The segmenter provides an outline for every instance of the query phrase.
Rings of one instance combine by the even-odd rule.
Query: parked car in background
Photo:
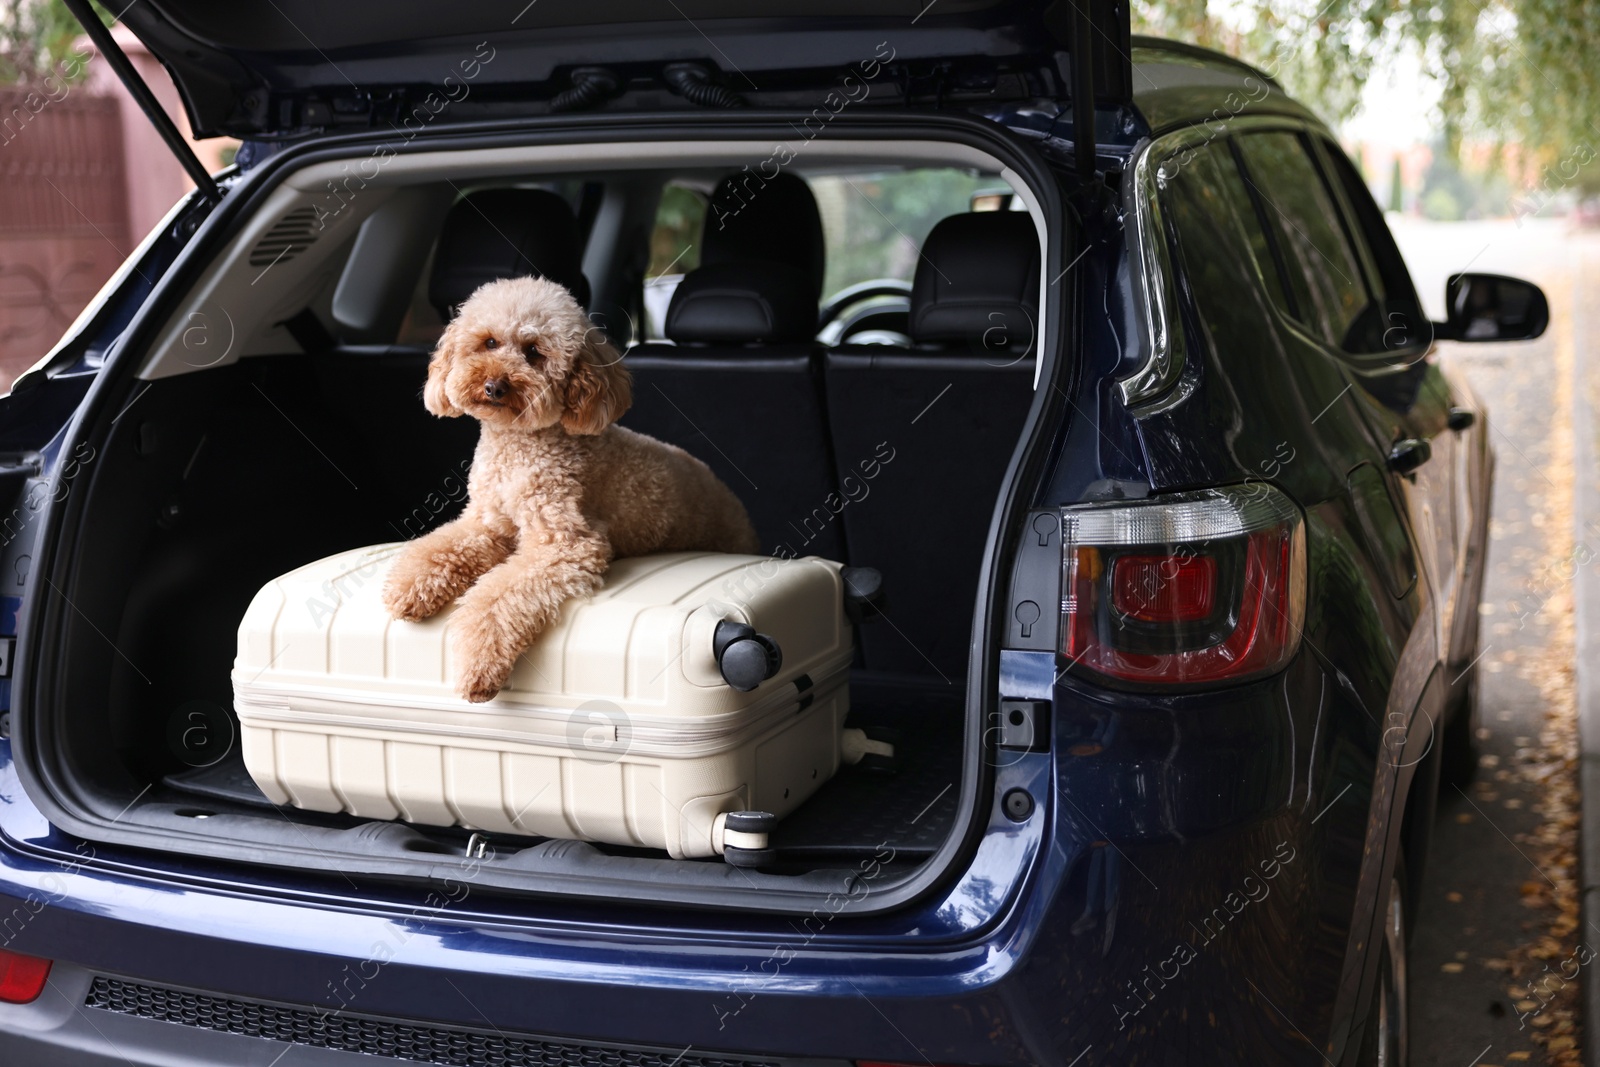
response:
[[[1486,274],[1452,278],[1447,322],[1428,322],[1373,198],[1323,125],[1260,72],[1212,52],[1130,36],[1115,8],[981,0],[922,9],[867,0],[843,10],[769,3],[758,16],[708,5],[427,9],[146,0],[121,16],[174,76],[196,131],[241,137],[238,160],[173,209],[56,347],[0,401],[8,706],[0,753],[0,1059],[26,1064],[415,1062],[716,1067],[798,1064],[1404,1063],[1405,946],[1440,776],[1470,772],[1473,676],[1492,464],[1483,404],[1436,362],[1436,341],[1537,337],[1549,310],[1533,285]],[[263,582],[318,556],[422,533],[458,510],[475,427],[428,417],[418,398],[430,347],[455,305],[485,279],[535,271],[566,284],[627,355],[636,403],[622,422],[701,457],[744,500],[767,552],[835,558],[882,572],[882,610],[859,626],[851,715],[901,737],[897,774],[844,770],[773,833],[773,862],[753,871],[632,848],[453,830],[470,777],[437,764],[438,807],[379,820],[272,805],[243,772],[230,705],[236,626]],[[605,744],[561,770],[564,789],[622,771]]]

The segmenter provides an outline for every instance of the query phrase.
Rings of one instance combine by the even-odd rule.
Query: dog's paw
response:
[[[492,699],[507,683],[522,650],[513,636],[497,626],[491,612],[481,612],[463,605],[452,619],[454,661],[456,672],[456,690],[463,699],[473,703],[481,703]]]
[[[420,566],[411,560],[401,559],[394,567],[384,585],[382,597],[386,609],[393,618],[406,621],[421,621],[436,614],[456,598],[457,589],[451,575],[432,565],[432,561],[426,561]]]
[[[425,593],[414,586],[391,581],[384,586],[382,600],[390,616],[398,620],[409,621],[421,621],[434,615],[442,605],[435,604]]]
[[[457,693],[465,700],[471,703],[484,703],[494,698],[504,686],[509,677],[511,668],[507,666],[483,664],[477,664],[461,671],[457,684]]]

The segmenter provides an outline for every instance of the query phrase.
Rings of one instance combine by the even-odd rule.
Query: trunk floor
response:
[[[782,864],[867,860],[891,850],[897,859],[920,859],[931,855],[943,841],[955,819],[962,766],[962,714],[955,710],[904,706],[853,713],[849,725],[869,727],[896,744],[897,767],[893,770],[873,770],[847,766],[780,824],[770,843]],[[193,797],[291,812],[293,808],[275,806],[259,791],[236,750],[218,763],[167,775],[162,782],[171,791]]]

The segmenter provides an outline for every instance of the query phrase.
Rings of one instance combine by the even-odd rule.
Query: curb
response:
[[[1575,620],[1576,696],[1579,736],[1579,786],[1581,798],[1579,849],[1581,923],[1579,943],[1600,944],[1600,815],[1600,567],[1586,565],[1575,567],[1573,597]],[[1571,291],[1574,302],[1572,324],[1574,337],[1573,374],[1574,504],[1574,546],[1585,545],[1600,521],[1600,424],[1589,384],[1600,386],[1600,375],[1586,374],[1580,340],[1587,337],[1585,330],[1582,250]],[[1600,983],[1592,967],[1585,970],[1581,995],[1580,1033],[1585,1067],[1600,1067]]]

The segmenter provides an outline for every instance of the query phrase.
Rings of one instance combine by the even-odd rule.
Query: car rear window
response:
[[[1366,184],[1342,150],[1332,143],[1322,140],[1322,153],[1336,181],[1340,184],[1354,216],[1354,239],[1365,245],[1376,268],[1381,289],[1379,298],[1382,308],[1382,335],[1376,343],[1386,350],[1402,349],[1429,342],[1432,335],[1402,256],[1386,223]]]
[[[1272,235],[1280,249],[1288,286],[1294,297],[1295,315],[1312,333],[1345,350],[1363,351],[1372,301],[1358,260],[1329,189],[1298,134],[1276,131],[1248,134],[1238,139],[1244,162],[1244,179],[1257,197]]]
[[[1221,358],[1260,345],[1261,324],[1270,317],[1270,302],[1284,306],[1284,293],[1265,238],[1238,169],[1225,142],[1217,142],[1163,163],[1161,205],[1175,250],[1174,255],[1187,284],[1183,287],[1197,322],[1205,344]]]

